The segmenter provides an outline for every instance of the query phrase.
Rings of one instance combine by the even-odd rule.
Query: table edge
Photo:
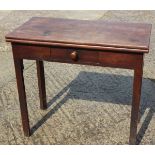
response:
[[[76,48],[92,49],[97,50],[105,50],[125,52],[142,53],[147,53],[149,52],[149,48],[144,47],[138,48],[125,47],[119,46],[121,47],[117,46],[119,47],[113,46],[106,46],[96,45],[84,44],[68,43],[55,42],[41,41],[29,40],[15,39],[7,37],[6,36],[6,41],[9,42],[13,43],[28,44],[34,45],[55,46],[65,47]]]

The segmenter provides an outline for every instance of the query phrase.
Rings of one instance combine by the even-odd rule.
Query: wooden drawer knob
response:
[[[77,61],[78,59],[78,53],[75,51],[73,51],[70,55],[70,56],[73,61]]]

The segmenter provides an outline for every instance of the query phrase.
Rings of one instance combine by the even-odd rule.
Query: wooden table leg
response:
[[[26,98],[25,87],[24,83],[23,70],[23,60],[21,59],[15,59],[14,57],[14,62],[16,75],[17,85],[18,90],[19,98],[21,113],[22,122],[24,134],[26,136],[30,136],[30,131],[29,120],[28,116],[27,103]]]
[[[44,66],[43,61],[41,61],[37,60],[36,62],[37,66],[37,70],[38,82],[39,91],[40,103],[40,108],[43,109],[47,109],[46,93],[45,82],[44,70]]]
[[[139,107],[140,103],[141,91],[142,80],[143,72],[143,63],[141,63],[139,67],[137,67],[134,71],[134,75],[133,90],[133,98],[132,103],[131,118],[130,129],[130,133],[129,144],[134,144],[132,145],[136,144],[137,129],[137,125],[139,120]]]

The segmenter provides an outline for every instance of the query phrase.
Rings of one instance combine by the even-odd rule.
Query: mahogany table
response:
[[[27,106],[23,73],[23,59],[27,59],[36,60],[39,90],[40,100],[40,105],[41,109],[46,109],[47,107],[46,99],[45,82],[43,60],[57,62],[78,64],[113,67],[129,69],[134,69],[133,96],[131,115],[130,133],[129,144],[136,144],[137,126],[138,120],[141,91],[142,78],[143,70],[143,62],[144,54],[149,52],[149,43],[151,31],[151,24],[135,23],[125,23],[115,22],[97,21],[62,19],[54,18],[34,17],[15,30],[7,35],[6,36],[6,41],[11,42],[13,54],[18,90],[20,105],[23,129],[26,136],[30,136],[31,134],[30,130]]]

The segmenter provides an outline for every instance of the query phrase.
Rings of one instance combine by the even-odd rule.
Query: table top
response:
[[[135,23],[115,22],[111,22],[100,20],[92,20],[94,21],[87,20],[83,20],[65,19],[57,18],[37,17],[33,17],[28,21],[6,36],[6,41],[23,43],[36,44],[63,46],[87,48],[103,50],[114,50],[136,52],[141,52],[145,53],[149,51],[149,46],[151,30],[151,24],[141,23]]]

